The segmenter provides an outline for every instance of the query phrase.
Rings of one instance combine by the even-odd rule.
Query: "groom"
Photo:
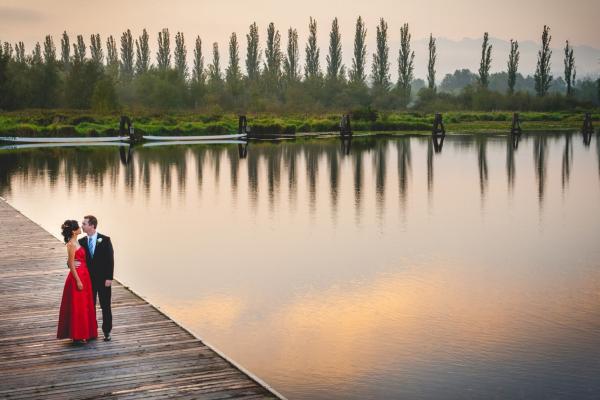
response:
[[[112,244],[109,237],[101,234],[96,231],[98,222],[96,217],[90,215],[86,215],[82,223],[82,230],[88,235],[79,240],[80,245],[83,246],[86,252],[86,260],[92,284],[94,306],[99,297],[102,313],[102,328],[104,335],[104,341],[111,341],[110,333],[112,329],[111,294],[111,287],[113,278],[114,262],[114,254]]]

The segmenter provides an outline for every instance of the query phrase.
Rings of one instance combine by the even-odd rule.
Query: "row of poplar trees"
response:
[[[375,29],[376,47],[371,59],[370,73],[367,69],[368,56],[366,45],[367,29],[362,18],[358,17],[355,30],[352,64],[347,69],[342,62],[341,36],[337,18],[332,21],[329,37],[329,47],[323,71],[317,39],[317,21],[310,17],[308,38],[305,45],[303,70],[300,65],[300,52],[297,29],[287,29],[287,46],[282,50],[281,35],[272,22],[267,28],[265,47],[261,50],[259,29],[256,23],[250,25],[246,38],[246,57],[243,68],[239,53],[239,43],[236,33],[231,34],[228,45],[228,64],[223,68],[218,43],[213,43],[211,62],[206,65],[201,37],[196,37],[193,44],[193,64],[188,66],[187,47],[183,32],[176,32],[173,52],[169,29],[158,32],[155,64],[152,61],[147,30],[135,39],[130,30],[123,32],[118,43],[112,35],[103,44],[99,34],[90,35],[89,46],[80,34],[73,41],[65,31],[61,36],[59,56],[51,35],[46,36],[43,44],[37,43],[29,56],[22,41],[13,45],[5,41],[0,47],[0,109],[45,108],[64,107],[82,109],[92,108],[102,111],[116,110],[121,104],[158,108],[220,108],[232,111],[241,111],[333,109],[361,106],[373,106],[377,108],[406,108],[411,101],[415,54],[411,49],[411,34],[407,23],[400,28],[400,47],[397,56],[398,80],[391,82],[390,50],[388,43],[388,25],[382,17]],[[545,97],[553,78],[550,72],[551,57],[549,28],[544,26],[535,77],[537,95]],[[492,46],[484,33],[478,81],[480,89],[487,89],[492,58]],[[437,40],[430,34],[429,44],[427,84],[426,90],[436,93]],[[511,40],[511,49],[507,65],[509,93],[514,93],[519,61],[519,42]],[[567,95],[571,95],[576,73],[573,50],[567,40],[565,48],[565,81],[567,85]]]

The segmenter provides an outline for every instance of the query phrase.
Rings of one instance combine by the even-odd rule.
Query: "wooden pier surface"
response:
[[[114,327],[111,342],[104,342],[101,338],[84,345],[73,345],[70,340],[56,340],[56,333],[59,308],[64,282],[68,272],[65,264],[66,252],[61,242],[0,198],[0,399],[27,399],[31,398],[52,399],[153,399],[158,398],[197,399],[251,399],[280,398],[279,394],[185,330],[154,307],[118,282],[114,282],[112,297]],[[98,321],[101,326],[101,313],[98,306]]]

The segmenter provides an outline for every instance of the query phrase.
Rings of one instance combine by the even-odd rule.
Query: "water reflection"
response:
[[[117,186],[122,176],[126,193],[131,197],[138,186],[149,196],[156,178],[161,193],[169,195],[173,192],[184,193],[189,183],[189,170],[194,171],[193,185],[201,193],[207,169],[211,172],[211,180],[218,187],[222,162],[226,162],[229,188],[236,194],[242,177],[246,182],[250,201],[255,211],[259,201],[259,185],[264,184],[269,208],[272,212],[280,203],[281,178],[288,180],[285,186],[286,202],[293,206],[297,200],[299,167],[305,171],[306,186],[305,196],[309,209],[314,214],[318,203],[328,197],[332,213],[337,212],[344,168],[351,168],[354,198],[353,204],[359,220],[361,206],[366,192],[374,191],[376,211],[381,219],[386,208],[386,183],[389,175],[388,160],[396,158],[397,170],[393,172],[397,178],[399,204],[405,207],[412,171],[413,143],[426,145],[426,152],[418,156],[426,159],[426,184],[429,199],[433,193],[435,154],[441,154],[446,139],[453,148],[476,152],[479,193],[482,200],[487,196],[489,173],[488,148],[491,144],[495,150],[505,142],[505,172],[509,191],[514,190],[517,169],[516,154],[520,141],[524,141],[532,147],[537,196],[540,206],[544,201],[547,180],[548,142],[563,140],[561,175],[560,180],[562,189],[566,191],[571,177],[574,153],[572,135],[545,134],[527,137],[509,136],[505,138],[463,137],[400,138],[380,140],[371,137],[337,140],[308,140],[299,144],[292,142],[264,142],[241,145],[213,145],[168,146],[157,148],[129,147],[95,149],[89,148],[74,149],[64,148],[13,150],[3,152],[0,157],[0,189],[10,192],[11,176],[15,175],[32,182],[43,179],[54,185],[59,177],[63,177],[67,190],[72,190],[75,183],[82,187]],[[372,159],[372,187],[365,188],[365,172],[364,157]],[[598,168],[600,173],[600,142],[596,141]],[[327,171],[323,177],[325,185],[319,185],[320,170]],[[322,199],[319,194],[324,188],[330,192]],[[343,163],[345,158],[350,158],[350,164]]]
[[[479,137],[478,135],[478,164],[479,178],[480,192],[482,200],[484,201],[488,182],[488,173],[487,150],[487,138]]]
[[[570,134],[566,134],[565,137],[565,145],[563,153],[562,163],[562,167],[561,182],[563,191],[568,184],[570,176],[572,161],[573,150],[572,147],[572,138]]]
[[[506,149],[506,170],[508,186],[508,190],[511,191],[514,189],[515,177],[515,151],[517,150],[519,141],[520,135],[511,135],[507,141]]]
[[[546,181],[546,175],[547,147],[547,137],[543,135],[538,135],[534,137],[534,142],[533,151],[536,176],[538,188],[538,198],[540,205],[543,204],[545,187]]]
[[[398,167],[399,196],[402,207],[405,206],[406,201],[407,197],[408,183],[411,173],[411,152],[410,139],[406,138],[397,141],[396,145],[397,149]]]
[[[589,398],[598,393],[600,308],[597,293],[600,286],[598,238],[600,223],[600,145],[596,139],[596,152],[587,150],[578,135],[547,134],[520,138],[472,136],[321,139],[274,142],[251,142],[247,145],[191,145],[158,147],[33,149],[0,152],[0,194],[51,231],[65,215],[82,215],[91,208],[101,216],[101,230],[111,234],[118,246],[118,277],[290,398],[314,399],[411,398]],[[166,246],[165,221],[177,230],[177,245]]]

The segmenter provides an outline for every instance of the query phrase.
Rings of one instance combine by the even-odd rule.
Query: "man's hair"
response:
[[[96,230],[98,222],[98,221],[96,217],[92,215],[87,215],[83,218],[88,220],[88,224],[93,226]]]

